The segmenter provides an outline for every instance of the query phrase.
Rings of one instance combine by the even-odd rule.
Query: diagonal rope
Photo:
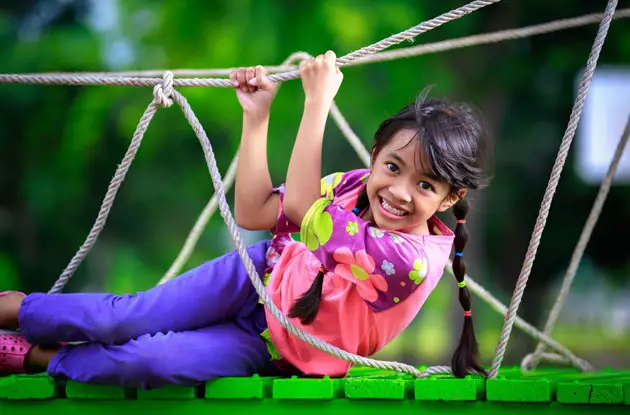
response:
[[[550,335],[543,333],[520,317],[516,315],[514,324],[525,333],[559,353],[564,361],[568,361],[583,371],[592,371],[593,367],[586,361],[574,355],[569,349],[550,337]],[[465,279],[467,287],[475,294],[493,309],[504,316],[507,314],[508,307],[503,304],[479,284],[473,280],[470,276],[466,275]],[[447,266],[447,271],[452,275],[451,260]]]
[[[475,0],[463,6],[417,25],[380,41],[338,58],[337,65],[342,66],[346,65],[353,61],[378,52],[406,40],[412,40],[420,34],[436,28],[444,24],[462,17],[489,5],[500,2],[502,0]],[[115,85],[138,86],[153,86],[162,84],[161,78],[121,77],[67,74],[57,75],[36,75],[2,74],[0,78],[0,83],[22,83],[66,85]],[[233,85],[229,79],[207,78],[180,78],[174,80],[173,86],[180,87],[224,87],[233,88]],[[270,80],[274,82],[293,80],[299,78],[299,70],[270,75]]]
[[[51,294],[59,293],[67,283],[94,245],[97,239],[104,227],[116,196],[117,192],[125,177],[141,144],[144,135],[151,120],[161,105],[169,107],[172,103],[168,97],[172,90],[173,75],[167,73],[164,77],[164,85],[156,85],[154,89],[154,98],[145,111],[141,118],[128,148],[110,183],[96,219],[86,239],[64,270],[48,293]]]
[[[159,105],[168,106],[173,105],[169,98],[175,86],[180,85],[179,81],[174,79],[172,72],[165,72],[164,77],[160,82],[147,78],[126,78],[64,76],[56,77],[36,76],[35,78],[22,75],[0,75],[0,82],[11,82],[12,79],[22,83],[30,79],[36,83],[71,84],[84,84],[88,81],[94,81],[100,84],[113,85],[121,85],[118,81],[124,80],[123,85],[148,86],[153,86],[155,99],[149,106],[140,121],[131,144],[109,187],[96,220],[86,240],[51,289],[50,293],[60,292],[76,270],[94,244],[103,228],[119,187],[134,158],[148,124],[157,110]],[[419,34],[430,30],[491,4],[502,0],[476,0],[468,4],[373,44],[338,59],[348,62],[371,53],[375,53],[397,43],[413,38]],[[271,75],[272,81],[293,79],[299,76],[298,71],[281,74]],[[215,79],[207,79],[209,86],[233,86],[229,80]],[[193,84],[184,86],[192,86],[196,82],[205,80],[185,79]]]
[[[560,176],[576,130],[591,80],[613,16],[618,0],[609,0],[590,53],[566,131],[562,140],[543,199],[539,213],[521,271],[517,281],[516,285],[498,342],[490,374],[491,379],[496,377],[503,359],[515,317],[523,295],[533,264],[555,191],[559,182]]]
[[[503,30],[424,44],[390,51],[380,52],[367,56],[349,63],[345,66],[353,66],[377,62],[382,62],[440,52],[481,45],[497,43],[504,41],[525,38],[588,25],[600,22],[603,17],[603,13],[593,13],[571,18],[559,19],[554,21],[512,29]],[[39,75],[54,77],[63,75],[86,76],[95,77],[99,76],[122,77],[161,77],[166,70],[161,69],[157,70],[120,71],[102,72],[44,72],[37,74],[22,74],[30,76]],[[235,68],[220,68],[216,69],[181,69],[169,70],[177,77],[228,76]],[[284,63],[280,65],[270,65],[265,67],[270,74],[295,70],[298,66],[288,63]],[[612,19],[630,18],[630,8],[618,9]],[[0,82],[3,82],[4,75],[0,75]]]
[[[187,262],[192,254],[201,235],[206,227],[209,220],[215,212],[218,205],[217,195],[214,194],[204,208],[188,235],[180,252],[171,266],[158,283],[159,286],[176,277]],[[230,189],[234,182],[236,174],[238,162],[238,151],[230,165],[226,174],[224,184],[226,191]],[[305,59],[309,59],[311,55],[301,52],[295,52],[288,57],[282,64],[284,66],[292,65],[294,62]]]
[[[561,358],[572,363],[583,371],[590,371],[594,369],[588,362],[576,356],[564,346],[552,339],[548,333],[543,333],[521,318],[517,316],[515,318],[515,325],[526,333],[555,350],[561,354]],[[466,274],[465,277],[467,285],[473,293],[479,297],[493,309],[499,313],[505,316],[508,308],[504,305],[490,293]],[[348,141],[352,140],[362,142],[356,135],[338,108],[334,106],[335,110],[334,114],[334,118],[342,133]],[[361,143],[362,150],[358,151],[354,144],[353,147],[367,168],[370,165],[369,153]],[[445,269],[452,275],[452,263],[450,259]]]
[[[599,218],[614,178],[614,177],[630,136],[630,117],[629,117],[617,146],[606,175],[603,180],[587,220],[574,250],[557,299],[550,313],[544,329],[544,335],[550,335],[556,323],[563,306],[568,296],[579,265],[584,252]],[[540,361],[540,359],[545,351],[545,346],[539,343],[533,354],[526,355],[521,364],[522,369],[534,368]],[[553,360],[557,362],[558,358]]]
[[[204,130],[185,98],[177,90],[173,90],[173,100],[179,105],[201,144],[218,200],[219,210],[234,241],[238,253],[248,273],[255,290],[271,313],[288,332],[308,344],[336,357],[352,363],[411,374],[418,377],[424,377],[437,373],[451,373],[449,367],[437,367],[421,372],[412,366],[396,362],[374,360],[350,353],[316,338],[293,325],[276,306],[267,294],[262,280],[258,274],[242,240],[226,199],[225,192],[212,147]]]
[[[504,41],[525,38],[588,25],[600,22],[603,17],[603,13],[593,13],[571,18],[559,19],[554,21],[512,29],[502,30],[488,33],[429,43],[395,50],[376,53],[354,61],[345,66],[354,66],[377,62],[391,61],[396,59],[405,58],[475,46],[497,43]],[[51,72],[39,73],[39,75],[54,76],[65,74],[70,74],[86,76],[144,77],[160,77],[166,70],[160,69],[157,70],[119,71],[105,72],[79,72],[69,73]],[[234,68],[219,68],[217,69],[179,69],[171,70],[174,76],[179,77],[228,76]],[[290,71],[297,69],[297,65],[286,64],[264,66],[269,74]],[[617,10],[612,20],[630,17],[630,8]]]

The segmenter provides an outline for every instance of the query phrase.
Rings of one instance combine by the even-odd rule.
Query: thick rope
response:
[[[515,321],[515,325],[525,333],[561,354],[566,361],[570,362],[583,371],[592,371],[593,367],[586,361],[576,356],[564,346],[549,336],[543,333],[517,315]],[[479,284],[473,280],[470,276],[466,275],[465,279],[467,287],[493,309],[504,316],[507,314],[508,307],[503,304],[484,288]],[[451,261],[448,262],[446,270],[453,275]]]
[[[172,75],[165,74],[165,86],[156,85],[154,92],[155,98],[148,106],[141,118],[128,148],[121,163],[117,169],[110,183],[96,219],[85,241],[49,291],[49,294],[59,293],[67,283],[94,245],[97,239],[104,227],[119,188],[123,181],[134,159],[149,124],[158,109],[161,105],[170,106],[172,102],[169,96],[172,92]]]
[[[490,378],[496,378],[503,359],[511,331],[532,267],[549,212],[552,200],[578,124],[591,80],[602,48],[617,4],[617,0],[609,0],[596,36],[582,79],[566,131],[562,140],[546,191],[544,195],[540,210],[521,271],[517,281],[516,285],[499,339],[490,374]]]
[[[436,28],[444,24],[462,17],[484,7],[502,1],[500,0],[476,0],[466,5],[451,11],[373,44],[350,53],[337,59],[337,66],[344,66],[353,61],[375,53],[406,40],[412,40],[420,34]],[[52,75],[36,75],[2,74],[0,78],[0,83],[21,83],[67,85],[113,85],[136,86],[153,86],[161,84],[162,78],[118,77],[95,75],[76,75],[72,74]],[[173,87],[226,87],[233,88],[233,83],[229,79],[207,78],[179,78],[174,80]],[[270,75],[269,79],[274,82],[282,82],[299,78],[299,70]]]
[[[560,313],[568,296],[579,265],[584,252],[599,218],[614,178],[614,177],[630,136],[630,117],[629,117],[612,159],[607,173],[603,180],[587,220],[574,250],[567,270],[565,274],[559,295],[550,313],[544,329],[544,335],[550,335],[556,323]],[[545,346],[539,343],[533,354],[526,355],[522,362],[521,367],[524,370],[536,367],[545,352]],[[548,358],[548,354],[543,356]],[[555,357],[554,361],[559,361]]]
[[[392,51],[380,52],[354,61],[345,66],[352,66],[412,57],[427,54],[441,52],[474,46],[497,43],[503,41],[524,38],[588,25],[600,22],[603,17],[603,13],[593,13],[571,18],[561,19],[545,23],[514,29],[501,30],[485,34],[464,37],[403,48]],[[120,71],[106,72],[81,72],[67,73],[53,72],[39,73],[38,75],[54,76],[67,75],[129,77],[160,77],[166,70],[160,69],[158,70]],[[180,69],[170,70],[175,77],[228,76],[234,68],[220,68],[218,69]],[[290,71],[297,69],[297,65],[287,64],[264,66],[269,74]],[[617,10],[612,19],[630,18],[630,8]]]
[[[436,373],[449,373],[448,368],[434,369],[430,372],[421,372],[412,366],[396,362],[380,361],[352,354],[318,339],[303,331],[292,324],[275,305],[268,295],[242,240],[238,229],[226,200],[225,191],[210,142],[203,128],[184,97],[178,91],[173,90],[173,99],[181,108],[185,116],[198,138],[202,147],[218,200],[219,210],[234,241],[238,253],[248,273],[255,290],[271,313],[289,333],[303,341],[327,353],[351,363],[411,374],[418,377],[424,377]]]
[[[515,319],[515,324],[526,333],[562,354],[560,357],[572,363],[577,367],[584,371],[589,371],[594,369],[589,363],[582,359],[577,357],[564,346],[549,337],[550,335],[541,332],[518,316]],[[354,132],[338,108],[334,106],[336,112],[333,112],[335,121],[338,125],[342,133],[348,141],[358,142],[361,147],[362,151],[358,151],[358,146],[353,145],[353,147],[363,162],[366,167],[370,167],[370,162],[369,153],[361,143],[361,141]],[[471,291],[478,296],[492,308],[496,311],[505,316],[507,312],[507,307],[494,297],[479,284],[466,274],[465,277],[466,282]],[[445,269],[452,275],[452,263],[450,259]]]
[[[36,83],[69,84],[91,84],[94,80],[97,84],[118,85],[117,81],[124,81],[121,85],[153,86],[155,99],[146,110],[139,124],[129,149],[110,186],[103,202],[96,221],[86,240],[69,265],[51,289],[50,293],[60,292],[92,247],[103,228],[118,189],[131,163],[148,125],[159,105],[168,106],[172,104],[170,96],[174,86],[200,86],[194,84],[205,80],[185,79],[181,81],[188,81],[190,85],[179,85],[178,80],[174,80],[172,72],[168,71],[159,82],[149,78],[126,78],[63,76],[56,77],[16,75],[0,75],[0,81],[7,82],[14,80],[23,83],[30,79]],[[339,59],[346,63],[371,53],[375,53],[397,43],[411,38],[491,4],[496,3],[502,0],[476,0],[466,5],[373,44],[351,53]],[[295,71],[268,77],[273,81],[294,79],[299,77],[299,71]],[[207,79],[209,86],[222,86],[234,88],[229,80],[217,79]]]
[[[541,332],[518,316],[515,319],[515,324],[526,333],[562,354],[561,358],[572,363],[577,367],[584,371],[590,371],[594,369],[589,363],[582,359],[577,357],[564,346],[552,339],[549,335]],[[354,132],[340,111],[335,104],[333,113],[335,121],[340,128],[340,130],[347,140],[358,144],[353,147],[363,162],[366,167],[370,167],[370,162],[369,153],[361,143],[363,143]],[[505,316],[507,311],[507,307],[494,297],[479,284],[474,281],[471,277],[465,275],[466,282],[471,291],[478,296],[492,308],[496,311]],[[452,274],[452,262],[449,261],[446,268],[447,271]]]

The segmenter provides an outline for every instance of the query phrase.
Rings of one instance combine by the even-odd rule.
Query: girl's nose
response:
[[[390,191],[392,194],[397,200],[398,201],[407,203],[411,202],[411,196],[409,192],[404,184],[395,184],[390,187]]]

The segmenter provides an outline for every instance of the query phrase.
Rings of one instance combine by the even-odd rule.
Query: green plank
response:
[[[272,386],[274,378],[266,378],[255,375],[251,377],[239,377],[219,378],[207,382],[205,386],[205,397],[208,399],[243,399],[266,398],[271,397]]]
[[[348,378],[345,382],[345,396],[349,399],[374,399],[397,400],[402,400],[410,397],[414,381],[402,379],[354,378]]]
[[[195,387],[180,386],[172,385],[166,385],[162,387],[153,389],[147,389],[137,388],[137,398],[140,400],[184,400],[193,399],[197,396]]]
[[[128,394],[124,387],[109,385],[99,385],[89,384],[72,381],[71,380],[66,382],[66,397],[70,399],[94,399],[117,400],[127,399]]]
[[[424,379],[416,379],[414,387],[414,396],[416,400],[431,401],[473,401],[483,399],[485,395],[485,380],[480,377],[475,377],[469,376],[462,379],[451,377],[432,377]]]
[[[56,396],[56,388],[54,380],[45,374],[38,375],[13,375],[6,377],[0,377],[0,399],[26,400],[35,399],[48,399]]]
[[[319,379],[310,379],[298,378],[294,376],[288,379],[279,379],[274,381],[272,395],[274,399],[299,399],[328,400],[343,397],[343,379],[333,379],[326,377]]]
[[[486,398],[488,401],[517,402],[551,402],[551,389],[550,382],[546,379],[509,379],[497,377],[496,379],[488,379],[486,382]]]

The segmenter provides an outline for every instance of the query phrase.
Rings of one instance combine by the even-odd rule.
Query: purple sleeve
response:
[[[319,195],[323,197],[327,194],[333,195],[347,193],[348,189],[352,189],[366,179],[369,170],[364,169],[354,170],[344,173],[339,172],[330,174],[322,178],[320,182],[321,190]],[[279,194],[280,198],[278,213],[278,218],[276,226],[270,230],[273,234],[300,233],[300,226],[294,223],[284,214],[283,203],[285,188],[285,184],[280,185],[272,191]]]
[[[384,231],[373,226],[356,215],[347,207],[342,207],[328,195],[314,203],[307,213],[302,223],[301,230],[302,241],[313,253],[327,270],[356,285],[358,293],[373,311],[380,311],[390,307],[406,298],[423,282],[428,270],[427,260],[423,247],[423,237]]]
[[[295,233],[300,232],[300,227],[292,222],[285,214],[283,209],[284,189],[285,191],[284,184],[283,184],[278,187],[273,189],[273,192],[279,194],[279,204],[277,222],[275,227],[269,231],[273,234],[284,234]]]

